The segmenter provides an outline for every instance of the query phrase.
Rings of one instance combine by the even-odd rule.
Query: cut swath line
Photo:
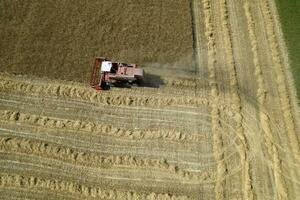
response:
[[[246,18],[248,23],[248,27],[249,35],[251,42],[253,56],[253,60],[255,67],[255,73],[258,85],[257,96],[259,103],[260,116],[259,117],[260,121],[263,131],[263,135],[266,140],[266,145],[269,152],[272,156],[272,165],[275,169],[273,171],[277,190],[276,191],[279,199],[288,199],[286,185],[281,175],[281,163],[276,146],[271,142],[274,141],[268,118],[263,111],[263,107],[266,102],[266,93],[265,84],[263,79],[262,70],[259,60],[258,51],[258,44],[255,32],[255,24],[251,13],[250,6],[248,0],[244,3],[244,7]]]
[[[215,191],[215,195],[216,199],[224,199],[225,195],[224,187],[225,183],[225,179],[227,171],[227,167],[224,158],[224,152],[219,152],[223,150],[223,140],[222,135],[220,132],[222,129],[220,125],[219,95],[218,88],[216,82],[215,74],[216,54],[214,32],[214,27],[212,23],[212,18],[211,7],[212,5],[210,0],[203,0],[202,3],[204,9],[205,25],[206,32],[205,33],[206,38],[208,47],[208,69],[210,78],[209,83],[211,90],[211,119],[213,138],[213,146],[214,156],[217,163],[217,169]],[[201,18],[199,9],[198,8],[197,1],[194,0],[194,7],[196,22],[199,22],[197,19]],[[196,33],[197,48],[200,48],[199,40],[200,32],[197,30],[199,25],[200,24],[196,23],[195,27],[197,34]],[[200,50],[197,50],[197,58],[200,59]]]
[[[175,129],[163,130],[159,130],[141,129],[135,130],[117,127],[116,127],[102,123],[97,123],[85,121],[65,119],[38,115],[34,115],[25,113],[6,110],[7,111],[0,111],[1,115],[0,119],[10,122],[26,124],[41,127],[53,129],[58,129],[74,131],[81,131],[85,133],[92,133],[96,135],[100,134],[117,137],[132,139],[163,139],[172,141],[177,142],[184,142],[188,141],[193,142],[202,141],[205,137],[203,134],[185,131],[176,131]],[[205,121],[201,123],[206,124]]]
[[[244,132],[242,111],[241,102],[237,77],[236,66],[234,58],[233,51],[232,34],[230,29],[228,9],[227,5],[228,1],[226,0],[220,0],[220,7],[222,27],[224,40],[225,49],[226,65],[228,67],[230,79],[230,89],[232,100],[235,105],[234,110],[237,116],[237,121],[236,132],[239,138],[241,143],[239,147],[241,163],[243,167],[242,173],[243,179],[243,187],[244,199],[249,200],[254,198],[253,190],[251,173],[250,172],[251,168],[249,160],[249,154],[248,156],[249,149],[247,139]]]
[[[36,85],[32,83],[24,82],[17,80],[5,80],[5,77],[4,80],[0,80],[0,87],[4,90],[17,91],[28,94],[38,96],[54,96],[62,98],[75,99],[79,99],[86,102],[98,103],[102,105],[133,106],[153,107],[156,108],[168,106],[180,106],[193,105],[191,106],[207,105],[208,103],[207,99],[203,98],[188,97],[184,96],[178,97],[161,97],[140,95],[121,94],[107,93],[98,93],[83,87],[77,87],[73,85],[61,85],[51,84],[46,85],[41,83]]]
[[[277,38],[274,25],[274,18],[273,18],[268,0],[260,1],[263,12],[263,15],[267,23],[266,30],[267,34],[267,38],[269,42],[273,62],[275,65],[274,67],[276,74],[277,87],[279,95],[281,107],[283,114],[284,122],[286,127],[287,133],[288,138],[289,138],[292,150],[295,155],[299,155],[300,150],[297,135],[295,131],[295,125],[290,102],[290,98],[288,92],[287,84],[286,83],[283,64],[281,60],[281,55]],[[300,156],[296,156],[297,162],[300,162]]]
[[[178,196],[166,194],[153,193],[147,194],[139,193],[134,191],[122,192],[124,191],[109,190],[96,187],[91,187],[80,184],[74,182],[62,181],[54,179],[48,179],[37,177],[14,174],[2,173],[0,175],[1,187],[18,187],[30,189],[36,189],[40,188],[58,192],[66,192],[75,195],[81,195],[87,197],[95,197],[109,199],[122,199],[126,196],[129,199],[137,198],[141,199],[145,198],[147,199],[152,197],[150,196],[155,196],[159,200],[163,199],[166,200],[183,200],[190,199],[186,196]],[[139,179],[135,179],[135,181],[140,181]]]

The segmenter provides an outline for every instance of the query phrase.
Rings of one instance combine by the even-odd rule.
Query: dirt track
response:
[[[293,88],[288,80],[289,67],[273,0],[219,0],[196,0],[190,2],[194,36],[195,59],[198,66],[161,66],[163,72],[160,78],[163,84],[158,88],[152,87],[156,80],[150,78],[148,87],[116,88],[106,92],[97,92],[81,83],[11,75],[6,73],[0,73],[0,195],[6,199],[30,199],[43,198],[46,194],[48,199],[231,199],[299,199],[300,192],[299,110],[296,106]],[[146,66],[146,70],[151,74],[158,74],[159,68],[152,66]]]

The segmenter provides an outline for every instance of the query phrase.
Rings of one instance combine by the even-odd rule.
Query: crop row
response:
[[[271,157],[272,163],[274,170],[273,170],[275,181],[276,187],[276,191],[279,199],[286,199],[288,198],[287,194],[287,190],[285,182],[282,176],[281,161],[278,154],[278,150],[276,146],[273,142],[274,138],[271,130],[269,117],[264,113],[264,106],[266,103],[266,94],[267,96],[266,90],[265,83],[262,72],[262,68],[260,62],[259,62],[257,37],[255,33],[255,25],[248,0],[244,4],[245,16],[246,14],[249,36],[250,38],[253,56],[253,60],[255,68],[255,74],[258,86],[257,93],[257,97],[259,104],[259,118],[261,126],[263,130],[264,137],[266,142],[267,149]]]
[[[253,192],[252,179],[250,171],[250,165],[248,151],[249,153],[249,148],[246,136],[245,136],[243,124],[243,116],[241,112],[242,108],[237,76],[236,65],[234,58],[233,48],[232,35],[231,29],[229,21],[228,4],[228,0],[220,0],[220,7],[221,23],[224,36],[224,41],[226,61],[226,65],[228,68],[230,79],[230,89],[232,101],[234,105],[233,110],[236,116],[236,133],[240,141],[238,148],[239,153],[242,167],[244,199],[248,200],[248,199],[254,199]]]
[[[0,110],[0,120],[10,121],[27,124],[49,128],[64,130],[71,130],[75,133],[78,131],[83,132],[88,134],[92,134],[99,135],[99,134],[104,135],[123,138],[138,139],[162,139],[177,142],[195,142],[203,140],[205,136],[203,134],[197,133],[184,132],[173,130],[159,129],[161,130],[133,130],[115,127],[111,125],[77,120],[63,119],[37,115],[8,110]]]
[[[132,156],[110,156],[100,155],[99,153],[85,152],[79,151],[75,149],[47,142],[36,140],[27,139],[18,137],[6,136],[0,136],[0,150],[7,152],[17,152],[36,155],[57,159],[70,162],[77,164],[97,167],[104,168],[121,165],[125,165],[141,167],[154,167],[166,169],[170,166],[168,164],[165,160],[145,159],[139,159]]]
[[[5,188],[6,187],[11,187],[30,190],[38,189],[48,190],[52,191],[56,193],[67,193],[75,195],[79,195],[83,198],[111,199],[115,200],[138,199],[152,200],[156,199],[161,200],[185,200],[190,199],[186,196],[178,196],[167,194],[152,193],[146,194],[133,191],[119,191],[115,190],[103,189],[99,187],[93,187],[73,182],[64,181],[53,179],[47,179],[38,177],[28,176],[14,174],[0,173],[0,186]]]
[[[64,98],[71,98],[89,102],[102,104],[106,105],[125,106],[134,106],[153,107],[176,106],[184,106],[188,105],[193,106],[208,105],[208,101],[207,98],[194,97],[190,96],[172,97],[161,96],[147,95],[137,95],[129,93],[124,94],[118,94],[112,91],[108,92],[98,92],[89,88],[73,84],[67,84],[35,82],[31,82],[15,79],[4,75],[0,75],[0,88],[2,91],[24,93],[28,95],[39,96],[54,96]]]
[[[169,164],[165,159],[152,159],[138,158],[133,156],[125,155],[120,156],[110,155],[102,155],[99,153],[84,151],[52,143],[42,141],[23,138],[19,137],[9,136],[0,136],[0,148],[2,151],[9,152],[22,153],[35,155],[60,160],[78,165],[88,166],[103,168],[107,168],[125,166],[130,166],[130,169],[139,168],[152,168],[162,170],[178,176],[188,180],[202,180],[206,179],[210,176],[209,173],[194,173],[188,172],[178,168],[177,166]]]
[[[215,33],[213,21],[212,10],[212,4],[210,0],[204,0],[202,1],[205,19],[205,30],[206,28],[205,35],[207,40],[208,50],[208,64],[209,78],[209,83],[211,90],[211,119],[213,138],[213,150],[215,159],[217,163],[217,172],[216,177],[215,196],[217,200],[224,199],[225,195],[224,189],[225,183],[225,177],[227,172],[227,168],[224,157],[223,146],[222,129],[220,120],[219,99],[219,94],[218,87],[216,82],[215,67],[216,62],[217,64],[216,56]],[[200,13],[198,13],[198,17],[200,17]]]

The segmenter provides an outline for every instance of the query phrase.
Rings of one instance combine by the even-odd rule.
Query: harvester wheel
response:
[[[104,80],[101,84],[101,88],[104,90],[109,90],[110,88],[110,86],[108,82],[104,82]]]

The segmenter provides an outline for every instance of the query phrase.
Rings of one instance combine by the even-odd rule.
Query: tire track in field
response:
[[[133,191],[126,191],[128,192],[121,191],[104,189],[97,187],[93,187],[68,181],[64,181],[53,179],[48,179],[32,176],[20,175],[16,174],[0,173],[0,187],[4,188],[9,187],[23,188],[24,189],[31,190],[46,189],[54,192],[65,193],[65,192],[76,196],[79,195],[86,198],[91,198],[91,197],[95,198],[119,200],[130,199],[139,199],[152,200],[156,199],[161,200],[183,200],[190,199],[186,196],[179,196],[167,194],[160,194],[154,193],[146,194],[140,193]]]
[[[273,170],[273,174],[275,181],[277,197],[279,199],[288,199],[288,195],[287,191],[286,184],[282,176],[281,161],[278,154],[278,150],[276,146],[273,142],[274,140],[270,125],[269,118],[264,112],[264,106],[266,103],[266,96],[267,94],[264,80],[263,78],[261,65],[259,61],[258,50],[258,46],[257,37],[255,33],[255,23],[252,16],[248,0],[246,0],[244,4],[244,8],[246,17],[248,24],[248,30],[250,38],[252,48],[254,67],[255,65],[255,74],[258,86],[257,94],[257,98],[259,103],[259,118],[261,126],[263,130],[264,137],[266,142],[267,149],[271,157],[272,164]]]
[[[205,28],[206,30],[205,35],[207,40],[208,52],[208,61],[209,81],[211,97],[210,101],[211,103],[211,122],[213,138],[213,150],[215,159],[217,163],[216,177],[215,190],[215,198],[218,200],[225,199],[225,178],[228,170],[226,164],[223,149],[223,140],[221,130],[222,129],[220,120],[219,99],[219,93],[215,75],[216,54],[214,25],[212,24],[211,1],[209,0],[202,0],[203,10],[205,19]],[[196,0],[193,1],[196,23],[195,22],[196,36],[196,44],[197,48],[200,48],[200,38],[200,32],[198,31],[199,27],[200,12]],[[197,54],[197,58],[199,62],[200,56],[200,52],[198,49]]]
[[[236,126],[236,132],[239,138],[241,143],[238,147],[240,157],[240,161],[242,166],[242,175],[243,181],[242,185],[243,189],[243,198],[246,200],[250,200],[254,198],[253,190],[252,181],[250,170],[249,152],[250,152],[248,143],[244,132],[242,111],[241,98],[239,93],[239,89],[236,69],[233,50],[232,35],[230,28],[229,20],[228,7],[228,0],[220,0],[221,24],[223,32],[225,49],[226,65],[228,68],[230,79],[230,91],[233,104],[233,110],[235,113],[235,117],[237,125]]]

